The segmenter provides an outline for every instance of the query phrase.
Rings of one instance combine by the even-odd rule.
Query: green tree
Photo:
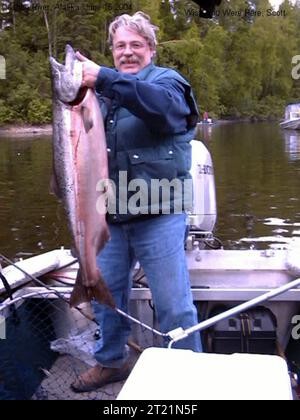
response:
[[[255,117],[265,118],[282,116],[285,103],[299,101],[300,93],[300,81],[291,78],[292,57],[300,54],[300,1],[294,5],[288,1],[283,2],[279,10],[286,12],[279,16],[267,16],[266,11],[271,8],[269,0],[237,0],[223,1],[213,19],[204,19],[197,16],[198,8],[194,2],[186,0],[162,1],[134,0],[130,1],[118,0],[106,1],[40,0],[29,1],[15,0],[0,0],[0,54],[6,58],[6,80],[0,80],[0,123],[28,122],[32,123],[47,122],[51,120],[51,89],[49,69],[49,52],[61,62],[64,58],[65,43],[69,43],[101,65],[112,66],[112,60],[107,41],[108,26],[115,16],[124,13],[132,13],[141,10],[150,15],[152,20],[159,28],[157,61],[159,65],[174,67],[191,82],[202,113],[206,109],[215,117]],[[261,13],[245,14],[246,9]]]

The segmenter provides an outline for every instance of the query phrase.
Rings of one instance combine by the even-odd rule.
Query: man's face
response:
[[[112,52],[115,66],[120,72],[135,74],[137,73],[149,64],[154,54],[154,50],[149,45],[146,39],[134,31],[120,26],[116,31],[113,40]]]

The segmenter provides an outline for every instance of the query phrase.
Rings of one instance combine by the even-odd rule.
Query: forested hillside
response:
[[[268,0],[245,1],[241,0],[224,0],[216,12],[214,19],[204,19],[197,16],[199,9],[193,1],[112,0],[108,1],[95,0],[77,1],[42,0],[38,1],[5,0],[0,2],[2,6],[0,17],[0,54],[6,60],[6,80],[0,80],[0,124],[11,123],[45,123],[51,121],[51,100],[49,66],[48,62],[49,52],[62,61],[64,54],[64,47],[67,42],[87,55],[99,64],[112,66],[111,53],[107,44],[107,28],[114,16],[142,10],[150,15],[154,23],[159,26],[159,44],[156,62],[160,65],[174,67],[191,81],[201,112],[207,110],[211,116],[218,118],[282,118],[286,103],[300,101],[300,81],[292,78],[292,57],[300,54],[300,4],[293,6],[285,0],[277,14],[273,14]]]

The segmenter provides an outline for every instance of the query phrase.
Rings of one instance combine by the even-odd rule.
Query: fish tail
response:
[[[95,286],[88,287],[83,285],[81,277],[80,271],[79,269],[75,285],[70,297],[70,307],[76,307],[82,303],[89,302],[93,299],[97,300],[99,303],[107,305],[114,309],[116,306],[113,298],[107,286],[101,276],[99,271],[99,278]]]
[[[116,305],[110,291],[105,283],[101,284],[102,282],[101,280],[96,286],[92,287],[89,288],[94,299],[95,299],[100,303],[105,304],[109,306],[114,309],[115,307],[116,309]]]
[[[75,307],[85,302],[89,302],[89,298],[87,289],[82,283],[80,272],[78,271],[76,282],[70,297],[70,305],[71,307]]]

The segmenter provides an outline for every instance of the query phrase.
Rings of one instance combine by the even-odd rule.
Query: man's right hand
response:
[[[78,50],[76,54],[77,59],[83,63],[83,77],[82,86],[91,87],[89,88],[94,88],[95,86],[96,81],[101,67],[81,54]]]

